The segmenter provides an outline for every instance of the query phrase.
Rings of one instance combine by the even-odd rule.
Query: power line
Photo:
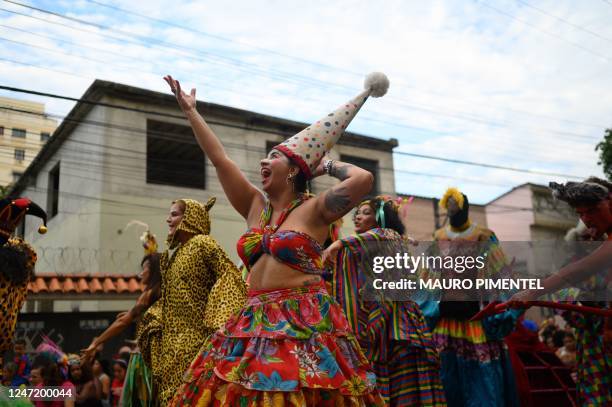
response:
[[[362,74],[342,68],[309,60],[299,57],[282,53],[255,45],[231,39],[179,24],[161,19],[149,16],[122,8],[93,0],[85,0],[91,3],[124,13],[134,15],[140,18],[163,24],[172,27],[178,28],[188,32],[199,34],[227,42],[234,43],[272,54],[317,66],[350,74],[361,78]],[[523,114],[557,120],[576,124],[596,127],[601,128],[606,126],[588,124],[580,122],[538,114],[531,112],[508,108],[504,107],[504,110],[512,111]],[[424,90],[402,83],[402,85],[415,89],[420,92],[433,94],[449,98],[449,95],[442,95],[438,93]],[[467,101],[459,99],[454,99],[465,103],[489,107],[492,107],[488,104],[478,103],[471,101]]]
[[[593,31],[581,26],[575,24],[565,19],[551,14],[535,6],[534,6],[523,0],[518,0],[518,2],[530,8],[535,10],[544,15],[548,16],[564,23],[578,30],[585,32],[603,40],[610,42],[612,42],[612,39],[603,36]]]
[[[395,103],[401,106],[414,110],[418,110],[430,114],[443,115],[458,119],[465,121],[469,121],[509,129],[510,123],[496,122],[480,119],[478,117],[449,113],[442,112],[429,108],[409,104]],[[359,118],[366,121],[382,123],[388,125],[418,131],[431,133],[441,135],[449,135],[452,133],[446,132],[441,132],[437,130],[432,130],[404,124],[397,121],[403,119],[395,117],[389,117],[395,121],[390,121],[372,118],[366,115]],[[562,135],[574,139],[586,139],[595,141],[598,139],[587,136],[570,132],[546,129],[536,129],[519,125],[514,126],[531,130],[547,132]],[[209,87],[217,88],[234,93],[236,91],[214,85],[209,85]],[[91,60],[83,56],[65,53],[67,55],[87,60]],[[148,71],[142,71],[149,74],[162,75],[159,73]],[[255,98],[260,98],[256,95],[246,93],[246,95]],[[11,60],[8,62],[23,64],[18,61]],[[50,50],[51,52],[62,53],[62,51]],[[127,71],[130,68],[119,68]],[[37,66],[41,69],[46,69],[48,68]],[[36,66],[31,64],[24,64],[30,66]],[[314,101],[314,99],[302,98]],[[61,72],[69,75],[71,73]]]
[[[91,81],[91,77],[87,77],[82,75],[53,68],[44,68],[44,69],[49,71],[67,75],[76,77],[80,77]],[[34,68],[43,69],[43,68],[37,65],[5,58],[4,57],[0,57],[0,61],[8,62],[14,64],[20,65],[29,66]]]
[[[55,118],[59,120],[66,119],[66,116],[59,115],[45,112],[47,113],[42,114],[39,112],[35,112],[22,109],[15,108],[3,106],[0,106],[0,109],[2,109],[14,112],[21,114],[28,114],[46,117],[51,117]],[[127,129],[127,127],[116,124],[112,124],[103,122],[99,122],[94,120],[85,120],[87,119],[75,120],[68,117],[67,121],[73,121],[79,123],[86,123],[93,124],[97,126],[111,127],[114,128]],[[278,135],[286,138],[286,134],[281,134],[277,132],[272,131],[269,133]],[[208,122],[211,124],[217,124],[224,125],[224,123],[214,121],[213,119]],[[140,128],[136,128],[135,131],[137,133],[143,133]],[[190,144],[197,145],[193,139]],[[497,142],[494,146],[500,146]],[[523,153],[520,157],[524,157]],[[143,134],[148,134],[151,132],[147,133],[146,132]],[[159,134],[162,136],[164,134]]]
[[[511,187],[514,185],[490,182],[480,179],[471,178],[440,174],[418,172],[394,168],[379,166],[378,171],[394,171],[395,173],[412,175],[433,178],[449,179],[482,185],[488,185],[500,187]],[[146,152],[118,147],[88,142],[80,140],[71,140],[71,143],[82,144],[88,146],[100,147],[106,150],[117,150],[123,152],[131,153],[133,155],[122,155],[107,153],[109,157],[130,160],[135,159],[134,155],[141,156],[146,156]],[[176,139],[171,137],[172,133],[162,133],[149,130],[144,132],[140,129],[133,129],[140,133],[145,133],[147,137],[184,143],[191,144],[197,147],[195,140],[185,141]],[[109,170],[124,168],[126,172],[121,174],[125,178],[124,174],[137,170],[141,171],[146,168],[137,165],[121,164],[120,166],[116,164],[102,164],[98,167]],[[245,150],[265,154],[265,149],[252,146],[246,146],[242,144],[224,143],[224,147],[228,149]],[[82,154],[102,154],[101,150],[76,150],[64,146],[62,148],[69,152],[73,152],[79,154],[78,158],[83,158]],[[85,161],[79,162],[71,161],[74,163],[86,166],[99,166],[91,161]],[[252,175],[259,175],[259,171],[254,170],[242,169],[243,172]],[[175,170],[176,175],[190,175],[190,172]],[[88,124],[95,124],[87,121],[76,120],[73,122]],[[37,144],[30,150],[39,150],[41,145]],[[0,154],[4,154],[12,157],[11,153],[0,151]],[[140,177],[128,177],[135,180],[140,181]],[[163,160],[169,163],[175,160]],[[87,134],[94,134],[90,132],[84,132]],[[30,135],[35,133],[28,132]],[[4,109],[0,105],[0,109]]]
[[[404,152],[394,152],[397,154],[422,158],[441,161],[474,166],[518,172],[541,175],[554,176],[576,179],[582,179],[586,177],[566,174],[538,171],[497,165],[464,160],[452,159],[428,155]],[[28,90],[0,85],[0,89],[29,94],[33,94],[38,95],[69,100],[78,101],[94,105],[142,113],[158,115],[175,118],[179,118],[185,120],[183,116],[153,111],[106,103],[89,101],[70,97],[35,91]],[[242,126],[234,126],[243,129],[249,129]],[[218,123],[226,126],[229,124],[223,123]]]
[[[221,58],[225,64],[230,64],[231,67],[240,71],[276,79],[280,78],[292,82],[312,86],[328,88],[331,86],[348,90],[349,88],[345,86],[304,77],[291,73],[282,72],[277,70],[273,71],[268,68],[264,71],[262,67],[251,63],[248,63],[232,58],[216,55],[217,58]],[[471,121],[501,127],[507,127],[508,123],[498,122],[493,122],[462,113],[450,113],[429,108],[417,106],[411,104],[394,102],[394,98],[390,97],[391,102],[408,108],[446,116],[457,119]],[[195,56],[191,50],[176,44],[161,41],[161,45],[175,53],[177,47],[182,48],[188,51],[190,59],[205,62],[215,63],[215,61],[208,60],[204,61],[200,55]],[[594,140],[594,138],[578,134],[545,129],[536,129],[524,126],[518,126],[529,130],[544,131],[559,134]],[[157,39],[141,36],[124,31],[120,31],[122,35],[127,35],[136,36],[142,39],[138,42],[130,41],[142,46],[146,39],[159,43]],[[243,65],[252,65],[256,70],[254,71],[245,71]],[[42,19],[49,23],[55,24],[56,22]],[[107,30],[114,30],[113,28],[102,26]],[[84,24],[89,23],[83,20],[78,20]],[[201,51],[208,54],[215,55],[207,51]],[[595,127],[604,127],[606,126],[588,125]],[[68,27],[79,30],[77,27],[68,26]],[[92,32],[97,35],[103,35],[97,32]],[[11,13],[14,11],[1,9]],[[212,86],[226,90],[228,90],[218,86]],[[70,56],[79,57],[71,53]],[[396,123],[386,123],[388,124],[397,125]],[[44,9],[34,8],[39,11]],[[58,12],[53,15],[61,15]],[[584,125],[584,123],[577,123],[573,123]],[[58,52],[55,49],[51,52]],[[29,6],[22,5],[24,8]],[[14,2],[12,4],[21,4]],[[100,24],[94,24],[96,27]],[[125,42],[125,39],[119,39]],[[399,98],[400,101],[404,99]]]
[[[490,9],[496,12],[521,23],[528,26],[533,29],[549,36],[569,44],[584,51],[600,58],[607,62],[612,61],[609,57],[598,52],[592,50],[577,43],[568,40],[563,37],[556,34],[540,28],[535,25],[521,19],[507,12],[493,6],[483,1],[478,1],[481,5]]]
[[[85,0],[94,4],[121,12],[121,13],[133,15],[141,18],[184,30],[190,32],[202,35],[219,40],[245,46],[274,55],[275,55],[316,66],[349,74],[358,77],[362,77],[362,74],[342,68],[309,60],[296,56],[283,53],[273,50],[255,45],[213,34],[200,30],[192,28],[161,19],[156,18],[115,6],[92,0]]]
[[[116,32],[127,38],[119,38],[115,36],[114,38],[123,42],[130,42],[140,45],[144,44],[150,46],[149,42],[163,48],[167,51],[180,54],[193,60],[202,61],[202,55],[194,53],[192,49],[179,44],[160,40],[154,37],[150,37],[117,29],[99,24],[91,23],[87,21],[66,16],[62,14],[12,1],[8,0],[3,0],[19,6],[73,21],[76,21],[84,25],[89,25],[105,31]],[[350,88],[339,84],[319,81],[315,79],[298,75],[294,73],[290,74],[274,69],[268,67],[264,68],[256,64],[248,63],[257,70],[250,72],[269,77],[270,73],[283,77],[287,80],[299,84],[307,83],[311,85],[318,83],[330,87],[334,87],[349,90]],[[225,56],[214,53],[207,50],[198,50],[199,53],[203,53],[216,58],[227,64],[234,65],[236,69],[243,71],[245,63],[238,59]],[[102,36],[102,34],[96,32],[86,31],[94,34]],[[135,38],[139,41],[135,42],[129,38]],[[13,11],[4,9],[0,9],[12,13]],[[81,30],[75,27],[67,26],[74,29]],[[42,20],[53,23],[55,23],[48,20]]]

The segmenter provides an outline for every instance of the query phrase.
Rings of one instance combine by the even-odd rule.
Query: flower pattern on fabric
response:
[[[384,405],[375,388],[375,377],[369,369],[369,364],[360,349],[338,305],[329,295],[322,284],[274,291],[250,292],[246,307],[229,321],[223,329],[216,332],[202,349],[185,376],[186,382],[174,398],[173,405],[247,405],[269,405],[275,400],[284,405],[302,406],[307,405]],[[208,401],[206,389],[212,391],[212,399]]]
[[[245,265],[249,268],[264,254],[270,255],[280,262],[294,269],[306,273],[323,275],[322,250],[321,244],[307,234],[299,231],[287,230],[278,230],[291,211],[307,200],[309,196],[301,195],[284,209],[280,215],[275,225],[270,225],[272,210],[270,202],[266,202],[266,206],[260,217],[260,224],[258,228],[250,228],[239,240],[237,244],[238,254]]]

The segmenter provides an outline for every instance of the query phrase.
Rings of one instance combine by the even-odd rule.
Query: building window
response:
[[[4,134],[4,126],[0,126],[0,136],[3,136]]]
[[[276,146],[282,142],[276,141],[272,141],[268,140],[267,142],[266,140],[266,157],[272,149]]]
[[[23,161],[25,158],[25,150],[21,149],[15,149],[14,152],[14,157],[16,161]]]
[[[377,195],[379,192],[378,165],[378,161],[364,158],[346,155],[340,155],[340,161],[349,163],[355,165],[368,171],[372,173],[374,177],[374,180],[371,192],[369,193],[372,195]]]
[[[41,132],[40,137],[41,142],[46,142],[48,141],[50,137],[50,133],[46,132]]]
[[[192,129],[186,126],[151,120],[147,120],[147,158],[146,183],[168,185],[202,189],[206,188],[205,157],[194,138]]]
[[[17,138],[25,138],[26,136],[26,130],[24,129],[13,128],[12,131],[12,137]]]
[[[12,182],[15,183],[20,179],[23,174],[22,172],[13,171],[12,174]]]
[[[60,174],[60,163],[56,163],[58,164],[49,172],[48,180],[47,203],[47,212],[49,219],[53,217],[58,213],[59,205],[59,196]]]

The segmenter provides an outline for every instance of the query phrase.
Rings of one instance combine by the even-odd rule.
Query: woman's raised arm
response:
[[[358,204],[363,197],[370,192],[372,187],[374,178],[372,174],[368,171],[348,163],[332,160],[322,160],[314,174],[315,177],[326,173],[333,177],[338,178],[341,182],[335,185],[317,197],[316,208],[321,223],[327,225],[342,217]]]
[[[236,163],[228,157],[222,144],[196,108],[196,89],[191,89],[190,95],[181,90],[180,82],[167,75],[164,79],[169,85],[176,97],[179,105],[189,121],[199,145],[215,168],[222,187],[232,206],[246,219],[255,200],[259,199],[263,200],[263,195],[254,185],[249,182]]]

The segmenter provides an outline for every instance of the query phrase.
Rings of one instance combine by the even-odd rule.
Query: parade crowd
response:
[[[369,196],[373,181],[372,173],[353,165],[328,158],[328,154],[368,98],[384,96],[390,83],[383,73],[369,74],[362,92],[315,123],[274,147],[260,163],[261,186],[254,186],[225,152],[224,147],[196,108],[196,89],[187,94],[175,78],[164,77],[192,128],[199,145],[216,170],[218,178],[231,205],[245,220],[246,231],[236,243],[241,265],[237,267],[210,234],[214,197],[205,203],[185,198],[172,201],[168,216],[167,249],[160,252],[152,234],[145,234],[141,278],[145,288],[134,306],[122,314],[85,349],[62,350],[50,341],[43,342],[35,354],[24,354],[24,340],[12,338],[15,323],[36,258],[33,249],[12,234],[34,202],[6,199],[0,203],[0,228],[4,231],[0,296],[9,316],[0,353],[11,350],[12,357],[3,361],[2,384],[5,388],[26,385],[74,388],[76,401],[33,401],[35,406],[184,406],[525,406],[524,383],[518,376],[506,340],[516,334],[534,337],[539,350],[550,354],[573,375],[575,405],[604,406],[612,404],[609,302],[590,301],[588,310],[577,297],[574,311],[559,312],[539,325],[525,318],[525,310],[542,295],[552,294],[571,282],[590,292],[586,284],[607,286],[610,278],[598,279],[593,270],[612,269],[612,183],[593,177],[582,182],[550,183],[553,195],[573,207],[586,227],[579,238],[602,242],[597,249],[543,279],[543,289],[515,292],[502,300],[508,307],[475,319],[486,305],[458,290],[448,290],[433,298],[425,296],[415,301],[371,300],[364,296],[365,283],[371,272],[367,258],[392,255],[409,250],[414,243],[406,234],[407,217],[403,215],[410,200],[385,195]],[[476,277],[494,278],[511,273],[512,266],[494,232],[470,219],[468,197],[457,188],[449,188],[439,201],[448,223],[432,233],[435,242],[478,242],[487,262]],[[117,357],[110,361],[100,360],[99,347],[135,322],[137,326],[137,347],[117,350]],[[309,192],[312,179],[327,175],[339,181],[327,190],[314,195]],[[339,236],[341,218],[352,212],[355,229],[351,236]],[[432,270],[419,270],[422,278],[432,278]],[[11,401],[31,405],[26,399]]]

